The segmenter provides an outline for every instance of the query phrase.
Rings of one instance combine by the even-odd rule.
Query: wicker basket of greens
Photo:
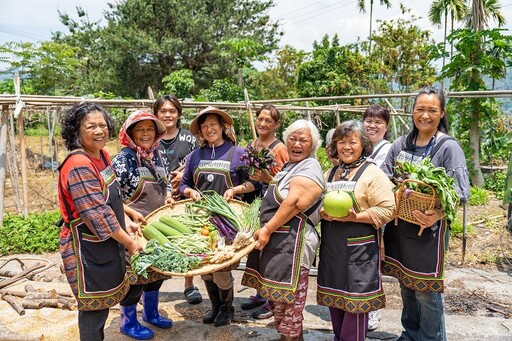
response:
[[[429,158],[425,158],[419,164],[414,164],[407,162],[397,162],[395,169],[395,180],[397,184],[395,188],[396,205],[395,224],[398,222],[398,218],[419,225],[412,212],[416,210],[424,212],[431,209],[436,208],[442,209],[449,220],[452,221],[456,218],[456,211],[459,201],[459,197],[454,188],[454,179],[447,175],[445,169],[441,167],[436,167],[431,163]],[[418,235],[420,237],[425,227],[421,226]]]
[[[178,201],[174,206],[166,205],[150,213],[146,218],[147,224],[142,230],[144,236],[142,241],[145,246],[142,253],[132,256],[132,268],[137,274],[145,276],[148,268],[166,275],[175,276],[193,276],[235,268],[241,259],[253,249],[255,245],[252,235],[259,226],[259,207],[262,200],[257,200],[250,205],[237,200],[232,200],[228,203],[223,197],[214,192],[203,193],[202,199],[196,202],[189,199]]]

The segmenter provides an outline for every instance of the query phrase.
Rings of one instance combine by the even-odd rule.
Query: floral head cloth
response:
[[[154,150],[158,147],[161,136],[165,133],[166,129],[165,125],[154,116],[150,111],[146,110],[139,110],[130,114],[126,120],[123,124],[119,133],[120,143],[125,146],[135,150],[140,158],[145,160],[150,161],[153,156]],[[156,129],[156,137],[154,142],[152,146],[148,149],[143,148],[137,145],[129,134],[129,128],[133,126],[139,122],[145,120],[150,120],[154,122]]]

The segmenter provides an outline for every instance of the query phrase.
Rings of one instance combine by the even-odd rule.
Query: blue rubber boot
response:
[[[159,291],[152,291],[148,292],[143,292],[142,296],[143,302],[143,310],[142,317],[144,321],[163,329],[171,328],[173,323],[172,320],[169,319],[160,315],[158,311],[159,295]]]
[[[150,329],[140,324],[137,319],[137,312],[136,310],[137,304],[127,306],[120,306],[121,317],[120,332],[134,339],[139,340],[147,340],[153,338],[154,332]]]

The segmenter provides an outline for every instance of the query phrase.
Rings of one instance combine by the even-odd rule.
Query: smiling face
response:
[[[437,132],[441,118],[444,117],[445,113],[441,107],[441,103],[438,97],[432,94],[423,94],[417,98],[413,111],[413,120],[414,124],[418,130],[420,135],[427,137],[433,136]]]
[[[177,107],[173,103],[169,101],[165,101],[163,105],[158,109],[157,114],[158,119],[166,126],[167,132],[171,132],[178,127],[179,113]]]
[[[138,146],[142,148],[147,149],[151,148],[156,138],[156,131],[154,122],[150,120],[144,120],[135,124],[132,130],[132,139],[134,143]]]
[[[313,150],[313,146],[311,133],[309,129],[301,129],[294,132],[288,136],[287,142],[287,146],[289,157],[289,161],[295,163],[299,162],[309,157]]]
[[[84,119],[81,124],[80,129],[80,138],[81,144],[84,150],[91,155],[98,158],[100,157],[100,151],[105,145],[108,139],[108,128],[107,123],[102,112],[96,111],[91,111]]]
[[[274,134],[276,130],[277,130],[279,126],[279,122],[275,121],[271,114],[270,110],[262,110],[258,116],[256,120],[256,128],[258,136],[264,138]]]
[[[221,145],[224,141],[222,135],[222,129],[219,116],[215,114],[207,114],[206,118],[204,122],[200,124],[200,129],[202,137],[206,140],[209,146],[217,146]]]
[[[345,136],[338,140],[336,146],[339,158],[339,160],[347,164],[350,164],[357,160],[361,155],[363,151],[363,146],[360,135],[357,131],[352,134]]]
[[[366,130],[368,137],[373,145],[377,144],[377,143],[383,139],[388,129],[386,121],[382,119],[377,117],[373,117],[369,116],[362,122]]]

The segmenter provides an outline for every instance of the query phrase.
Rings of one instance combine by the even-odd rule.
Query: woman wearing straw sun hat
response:
[[[246,152],[244,148],[237,146],[233,128],[234,120],[224,111],[211,106],[202,110],[191,123],[189,129],[193,134],[198,136],[200,147],[188,155],[179,191],[184,195],[195,200],[199,200],[203,191],[212,190],[223,196],[227,200],[234,198],[239,198],[241,194],[253,191],[255,189],[252,183],[248,181],[247,164],[241,157]],[[218,326],[230,324],[234,314],[233,300],[234,296],[233,287],[233,278],[229,270],[222,270],[210,274],[202,275],[212,306],[211,310],[203,319],[203,323]]]

